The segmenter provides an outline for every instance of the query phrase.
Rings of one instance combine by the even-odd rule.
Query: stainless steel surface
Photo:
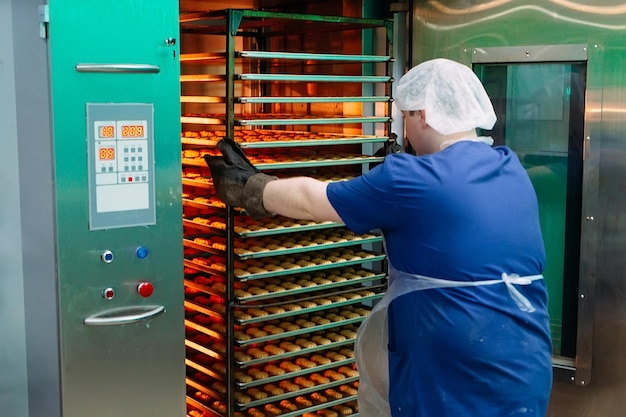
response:
[[[47,126],[41,128],[26,124],[22,114],[27,110],[21,97],[29,91],[24,83],[26,75],[15,68],[25,60],[34,60],[17,47],[18,42],[25,42],[30,45],[34,45],[33,38],[28,32],[33,28],[20,24],[20,18],[30,17],[33,23],[37,22],[37,2],[16,0],[0,2],[0,75],[0,135],[2,139],[3,151],[0,155],[0,172],[2,196],[0,200],[0,317],[0,332],[2,340],[0,346],[0,409],[3,416],[24,417],[28,415],[28,391],[27,370],[25,298],[24,267],[31,271],[37,265],[22,265],[22,235],[20,183],[25,180],[19,174],[19,149],[18,134],[26,129],[45,130]],[[41,78],[34,81],[37,87],[45,88],[45,79],[42,87]],[[31,71],[45,73],[42,69],[35,67]],[[43,64],[35,58],[33,63]],[[51,392],[55,392],[55,387],[51,386]]]
[[[161,314],[165,313],[165,306],[159,306],[153,307],[149,306],[142,306],[138,307],[129,307],[103,312],[93,316],[87,317],[84,321],[85,326],[116,326],[136,323],[152,319]]]
[[[1,158],[3,167],[13,172],[3,171],[3,179],[8,186],[1,200],[2,241],[7,247],[1,250],[0,284],[3,288],[0,297],[0,308],[4,318],[0,325],[8,334],[0,343],[8,355],[0,355],[3,367],[0,373],[0,408],[2,415],[22,417],[39,415],[53,417],[60,417],[59,338],[56,316],[48,313],[58,308],[55,262],[56,256],[53,185],[51,180],[52,164],[51,128],[47,46],[35,29],[39,18],[40,1],[28,0],[1,1],[0,8],[0,33],[3,40],[0,49],[1,133],[3,146],[7,147]],[[14,189],[19,186],[19,195]]]
[[[559,45],[580,50],[579,45],[587,45],[587,87],[585,108],[585,174],[583,186],[581,265],[578,307],[580,328],[585,330],[578,334],[577,351],[582,355],[581,360],[571,364],[556,363],[556,371],[574,366],[580,369],[591,369],[590,375],[577,375],[577,384],[555,381],[548,415],[574,417],[621,416],[626,405],[626,364],[623,353],[626,349],[626,304],[623,296],[626,276],[626,258],[622,255],[626,249],[626,198],[624,194],[626,171],[626,118],[626,82],[623,76],[623,46],[626,39],[626,7],[620,2],[609,0],[591,2],[553,0],[544,2],[524,1],[491,1],[485,0],[470,3],[453,1],[415,1],[411,23],[414,34],[412,51],[414,64],[438,56],[471,63],[471,52],[484,48],[516,48],[525,54],[524,48]],[[590,352],[593,345],[593,358],[585,358],[585,352]],[[553,59],[561,59],[557,53]]]
[[[90,48],[93,37],[83,36],[99,24],[111,25],[119,17],[133,19],[130,15],[116,12],[134,2],[118,1],[77,6],[77,2],[53,2],[49,10],[52,32],[42,41],[37,30],[40,1],[20,0],[0,5],[1,35],[10,30],[8,42],[0,47],[0,103],[11,100],[10,110],[2,113],[3,159],[10,156],[12,173],[2,179],[12,186],[9,192],[3,193],[1,223],[10,222],[15,228],[0,238],[11,245],[13,259],[2,265],[0,310],[13,326],[21,327],[21,332],[11,329],[0,345],[18,349],[22,357],[11,352],[11,364],[0,371],[0,416],[15,417],[119,416],[124,415],[182,417],[184,413],[184,344],[180,232],[169,244],[161,236],[175,236],[181,225],[174,221],[164,222],[150,240],[148,228],[136,228],[125,237],[120,231],[89,232],[86,207],[85,96],[127,101],[126,91],[146,101],[155,101],[143,84],[155,76],[127,74],[111,77],[106,74],[85,74],[74,71],[74,64],[87,55],[93,59],[106,48]],[[162,194],[160,212],[180,221],[180,191],[176,193],[176,182],[180,182],[180,161],[178,135],[178,77],[168,48],[167,63],[157,77],[172,73],[169,96],[163,87],[154,96],[165,100],[162,120],[168,121],[171,131],[161,125],[165,139],[161,142],[163,153],[155,169],[162,172],[158,181],[167,188]],[[137,282],[147,278],[158,284],[157,291],[174,297],[166,313],[152,320],[118,326],[85,326],[83,319],[105,307],[110,309],[134,296],[135,305],[145,301],[136,290]],[[120,24],[115,32],[95,29],[96,34],[115,44],[119,35],[125,40],[115,45],[129,45],[136,41],[122,27],[137,28],[137,20],[130,25]],[[152,38],[160,42],[168,33],[177,33],[177,3],[166,0],[153,16],[170,11],[169,30]],[[97,82],[106,79],[117,85],[134,76],[132,87],[118,90]],[[136,248],[144,244],[153,251],[150,260],[141,260]],[[102,298],[102,289],[108,287],[118,290],[114,300]],[[101,257],[106,248],[115,253],[115,262],[106,264]],[[154,6],[141,5],[141,11],[149,14]],[[168,256],[159,256],[159,244]],[[3,295],[11,296],[12,301],[5,304]],[[5,281],[5,271],[10,272],[10,281]],[[129,49],[129,54],[144,54]],[[174,266],[166,263],[177,258]],[[152,269],[147,265],[161,262]]]
[[[572,61],[587,61],[587,44],[573,44],[571,45],[539,45],[517,46],[493,47],[476,47],[471,49],[471,63],[500,62],[549,62]]]
[[[103,64],[81,63],[75,66],[76,71],[80,72],[113,73],[159,73],[160,69],[158,65],[144,64]]]

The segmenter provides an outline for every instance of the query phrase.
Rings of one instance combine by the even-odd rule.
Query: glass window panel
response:
[[[582,183],[582,152],[586,67],[584,63],[524,63],[520,64],[482,64],[473,66],[475,71],[485,86],[498,116],[498,121],[492,130],[479,133],[494,138],[495,145],[507,145],[515,151],[528,172],[538,196],[540,217],[547,257],[544,275],[549,293],[549,308],[555,356],[575,357],[578,279],[580,250],[580,214]]]

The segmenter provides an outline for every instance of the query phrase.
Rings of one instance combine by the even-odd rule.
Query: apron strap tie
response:
[[[502,280],[505,284],[509,293],[516,304],[522,311],[530,313],[537,311],[530,302],[514,285],[530,285],[534,280],[543,278],[543,275],[538,275],[521,277],[517,274],[510,274],[502,273]]]

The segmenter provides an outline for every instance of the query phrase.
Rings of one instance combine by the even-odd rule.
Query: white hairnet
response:
[[[424,62],[414,67],[403,76],[398,83],[395,98],[396,105],[401,110],[408,111],[425,110],[426,123],[441,134],[447,135],[466,131],[476,128],[491,129],[496,121],[496,116],[490,100],[482,84],[476,75],[466,66],[448,59],[439,58]]]

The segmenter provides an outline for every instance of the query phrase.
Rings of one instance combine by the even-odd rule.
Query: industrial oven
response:
[[[23,282],[12,296],[21,299],[2,304],[3,315],[22,323],[20,361],[7,362],[1,386],[13,387],[10,406],[2,410],[2,416],[181,416],[185,414],[184,387],[184,351],[180,153],[180,125],[178,39],[178,4],[171,1],[139,2],[50,2],[46,5],[29,2],[3,2],[3,34],[12,40],[1,56],[13,64],[10,72],[3,72],[2,100],[11,100],[10,112],[3,112],[3,125],[11,129],[8,137],[19,137],[7,159],[13,169],[5,178],[21,190],[2,202],[13,205],[9,222],[15,222],[14,230],[2,235],[20,243],[2,263],[14,266],[8,278],[23,276]]]
[[[14,379],[26,384],[11,403],[11,415],[82,416],[175,416],[342,415],[357,415],[356,396],[359,381],[352,348],[357,328],[386,287],[385,259],[379,234],[354,235],[341,224],[304,222],[279,217],[258,221],[216,200],[202,155],[215,153],[215,142],[225,135],[237,140],[260,169],[281,176],[304,174],[333,182],[356,176],[383,160],[384,154],[374,152],[392,144],[401,128],[392,116],[392,84],[397,71],[393,46],[397,39],[393,19],[380,17],[359,3],[335,5],[336,15],[247,8],[226,9],[198,2],[163,2],[69,2],[38,5],[13,2],[9,8],[13,65],[25,72],[6,75],[2,85],[13,91],[17,111],[6,119],[19,135],[9,166],[16,206],[8,206],[19,220],[12,234],[22,240],[15,268],[23,277],[23,304],[12,302],[12,309],[25,312],[21,319],[23,334],[11,332],[26,350],[22,360],[9,368]],[[34,28],[24,36],[18,24],[35,17]],[[34,46],[22,48],[18,39]]]

